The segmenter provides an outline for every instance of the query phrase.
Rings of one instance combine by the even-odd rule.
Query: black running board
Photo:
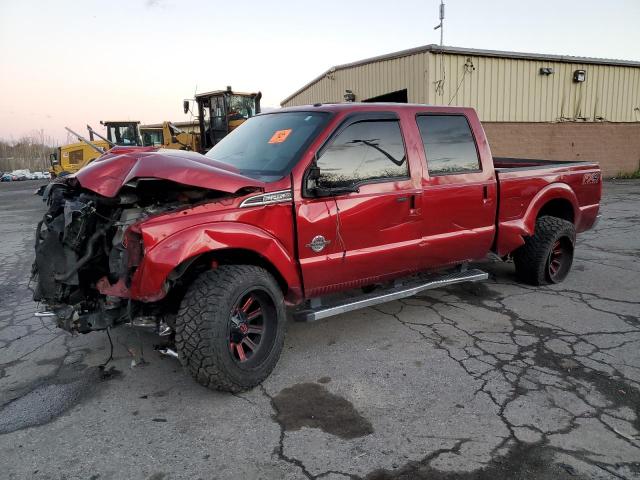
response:
[[[477,269],[464,270],[439,276],[434,276],[421,280],[354,297],[314,308],[310,308],[299,311],[294,314],[295,321],[308,322],[315,321],[347,312],[380,304],[413,296],[423,291],[460,283],[484,281],[489,277],[487,273]]]

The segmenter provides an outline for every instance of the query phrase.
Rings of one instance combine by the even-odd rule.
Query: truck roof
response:
[[[318,103],[311,105],[304,105],[273,110],[269,112],[265,112],[265,114],[292,111],[320,111],[337,113],[347,111],[390,111],[394,112],[409,111],[422,112],[432,110],[440,112],[444,112],[459,113],[463,112],[474,111],[474,109],[469,107],[461,107],[441,105],[433,105],[404,103],[382,102],[345,102],[343,103]]]

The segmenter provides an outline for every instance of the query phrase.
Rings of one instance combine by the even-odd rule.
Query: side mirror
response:
[[[320,179],[320,168],[315,163],[310,167],[309,172],[307,177],[309,181],[310,180],[316,181]]]
[[[308,171],[306,183],[306,190],[312,195],[318,198],[335,196],[350,193],[358,193],[360,188],[350,185],[345,186],[329,187],[318,185],[318,180],[320,179],[321,173],[320,169],[315,162],[309,169]]]
[[[189,101],[190,100],[184,100],[183,103],[183,110],[186,115],[189,111],[189,106],[190,108]]]
[[[320,169],[314,161],[314,162],[309,169],[306,175],[305,186],[305,190],[310,194],[314,194],[315,190],[317,189],[318,181],[320,178]]]

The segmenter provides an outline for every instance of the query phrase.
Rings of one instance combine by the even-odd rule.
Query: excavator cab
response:
[[[141,126],[140,128],[142,139],[143,146],[147,146],[162,147],[164,144],[164,137],[163,128],[159,127]]]
[[[142,146],[143,144],[139,128],[140,121],[99,121],[107,129],[107,141],[113,145],[124,146]],[[93,135],[95,132],[90,131],[91,139],[93,141]]]
[[[194,97],[198,108],[198,118],[200,133],[200,151],[205,153],[223,138],[249,118],[260,113],[260,105],[261,93],[244,93],[232,91],[231,86],[226,89],[199,94]],[[189,101],[185,99],[184,106],[185,113],[189,113]]]

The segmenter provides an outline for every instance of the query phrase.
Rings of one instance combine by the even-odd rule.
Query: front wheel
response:
[[[568,274],[571,268],[573,259],[575,239],[576,234],[574,225],[570,222],[556,217],[548,216],[542,216],[536,222],[534,235],[525,239],[525,244],[513,253],[517,276],[524,282],[534,285],[542,285],[562,282]]]
[[[254,387],[267,378],[277,363],[283,347],[285,315],[283,295],[276,281],[270,273],[259,267],[247,265],[223,265],[214,270],[205,272],[199,276],[189,288],[182,302],[176,321],[176,345],[181,362],[199,383],[209,388],[234,392],[238,392]]]

